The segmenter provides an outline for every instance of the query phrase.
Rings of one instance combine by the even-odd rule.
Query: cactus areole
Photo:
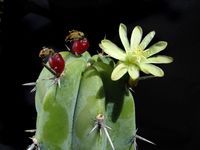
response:
[[[82,32],[74,30],[66,37],[65,41],[70,42],[74,42],[74,49],[77,54],[82,54],[77,56],[72,52],[66,50],[56,53],[51,49],[46,48],[41,51],[39,55],[42,59],[49,55],[49,57],[38,77],[36,84],[35,104],[37,113],[36,132],[33,138],[33,144],[28,147],[28,150],[36,149],[43,150],[136,150],[136,143],[135,139],[139,138],[150,143],[152,143],[136,134],[135,109],[134,99],[130,89],[130,79],[139,81],[139,71],[141,70],[147,74],[151,74],[159,76],[163,71],[157,67],[149,63],[167,63],[171,62],[171,57],[161,56],[153,58],[146,58],[148,53],[148,57],[164,49],[166,45],[164,42],[154,45],[140,55],[129,49],[129,43],[126,37],[126,25],[120,24],[119,32],[122,42],[126,49],[126,53],[120,49],[113,43],[107,39],[103,39],[100,44],[100,48],[115,59],[102,54],[96,54],[92,56],[85,50],[89,46],[88,41]],[[139,36],[131,39],[131,44],[137,46],[141,39],[142,29],[138,27],[134,29],[132,37]],[[142,42],[143,48],[149,43],[155,32],[149,33]],[[55,77],[54,71],[57,75],[56,78],[59,78],[59,84],[52,84],[52,80],[47,80]],[[138,58],[143,58],[143,54],[145,59],[138,62]],[[126,58],[130,55],[130,59]],[[119,61],[115,62],[117,58]],[[149,64],[147,67],[147,60]]]

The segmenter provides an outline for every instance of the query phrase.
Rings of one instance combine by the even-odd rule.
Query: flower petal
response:
[[[121,78],[127,71],[127,66],[123,63],[121,63],[117,65],[114,69],[111,75],[111,79],[115,81]]]
[[[137,67],[134,65],[130,65],[128,68],[128,72],[130,76],[133,80],[136,80],[139,76],[139,71],[138,67]]]
[[[155,35],[155,31],[152,31],[146,35],[140,44],[141,49],[143,49],[144,50],[148,45],[151,41]]]
[[[142,38],[142,36],[143,32],[141,27],[140,26],[136,26],[133,30],[131,36],[131,50],[134,50],[136,47],[137,49],[137,47],[139,44]]]
[[[156,43],[149,48],[144,51],[144,56],[147,58],[165,49],[167,45],[167,42],[163,41],[160,41]]]
[[[149,74],[149,73],[155,76],[161,77],[164,76],[164,73],[162,69],[156,66],[151,64],[147,64],[143,63],[144,64],[140,64],[140,67],[143,72],[147,74]]]
[[[127,35],[127,29],[125,25],[121,23],[119,27],[119,35],[122,43],[126,51],[127,51],[131,48],[130,47]]]
[[[158,55],[158,56],[148,58],[145,62],[146,63],[152,63],[159,64],[170,63],[174,60],[173,59],[172,57],[162,55]]]
[[[126,56],[125,52],[116,45],[110,41],[106,39],[104,39],[104,41],[103,39],[99,45],[102,50],[109,55],[114,58],[119,60],[123,61],[125,60],[125,56]]]

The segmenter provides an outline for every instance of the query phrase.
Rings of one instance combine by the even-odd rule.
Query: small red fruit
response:
[[[65,62],[62,56],[60,55],[62,54],[56,53],[55,53],[51,56],[50,56],[48,61],[51,68],[52,69],[54,70],[58,77],[59,75],[60,77],[60,75],[64,70],[65,66]]]
[[[87,38],[85,36],[84,38],[72,41],[72,45],[71,49],[72,53],[74,53],[76,55],[80,55],[86,51],[89,47],[89,42]]]

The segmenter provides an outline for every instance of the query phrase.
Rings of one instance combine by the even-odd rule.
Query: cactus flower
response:
[[[140,26],[136,26],[133,30],[131,35],[130,44],[127,35],[127,26],[121,23],[119,27],[119,35],[122,43],[124,47],[125,51],[120,48],[108,39],[103,39],[99,45],[102,50],[110,56],[118,60],[119,60],[111,75],[111,79],[113,80],[117,80],[121,78],[122,76],[128,72],[132,80],[136,80],[139,76],[139,72],[141,71],[145,73],[146,74],[150,74],[157,77],[161,77],[165,75],[162,69],[155,65],[153,64],[157,64],[170,63],[173,61],[172,57],[162,55],[154,56],[153,55],[158,53],[166,48],[167,44],[168,43],[164,41],[160,41],[147,48],[148,44],[150,43],[153,38],[155,34],[155,31],[152,31],[145,36],[143,40],[142,38],[143,32],[141,27]]]

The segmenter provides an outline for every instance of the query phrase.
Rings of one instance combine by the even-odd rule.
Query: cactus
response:
[[[91,56],[89,52],[81,50],[82,54],[68,51],[61,51],[57,53],[64,61],[63,68],[58,71],[57,63],[52,65],[53,56],[52,51],[48,62],[43,62],[44,66],[36,82],[35,91],[36,89],[35,100],[35,104],[37,113],[36,132],[33,138],[33,144],[27,148],[30,150],[35,148],[43,150],[126,150],[136,150],[135,138],[139,138],[150,142],[136,134],[136,124],[134,99],[130,88],[135,81],[139,81],[140,77],[136,74],[139,69],[146,73],[159,76],[155,70],[152,71],[144,66],[137,63],[129,65],[131,59],[127,54],[128,60],[124,60],[120,55],[125,55],[120,51],[114,54],[107,49],[112,48],[116,48],[116,46],[107,39],[102,39],[100,46],[103,51],[110,55],[112,57],[108,57],[106,55],[98,54]],[[117,67],[124,63],[130,68],[136,66],[137,69],[135,75],[133,72],[126,69],[122,69]],[[73,33],[72,39],[68,40],[73,43],[73,38],[77,41],[79,38],[83,38],[84,34],[79,34]],[[149,39],[143,42],[143,45],[147,44],[151,41]],[[159,57],[164,57],[159,55],[155,61],[160,61]],[[118,62],[111,58],[120,58]],[[171,62],[165,58],[165,63]],[[159,49],[156,44],[156,50],[158,53]],[[120,29],[126,26],[121,24]],[[122,38],[122,31],[120,31],[120,37]],[[43,53],[39,56],[46,57]],[[152,49],[149,53],[155,53]],[[130,75],[126,74],[127,71]],[[123,41],[121,42],[125,45]]]

